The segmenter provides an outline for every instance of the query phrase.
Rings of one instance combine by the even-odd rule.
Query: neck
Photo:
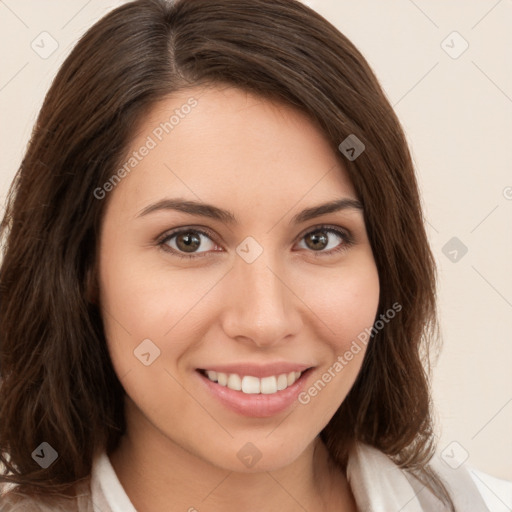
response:
[[[143,423],[128,421],[126,434],[110,457],[111,462],[122,485],[138,512],[153,512],[159,510],[167,510],[172,502],[172,509],[193,512],[207,508],[212,512],[227,512],[243,510],[247,512],[258,512],[263,508],[269,512],[290,512],[302,509],[312,511],[355,511],[354,502],[343,471],[331,466],[327,449],[318,437],[294,462],[278,470],[253,473],[238,473],[217,467],[187,451],[161,434],[144,419]]]

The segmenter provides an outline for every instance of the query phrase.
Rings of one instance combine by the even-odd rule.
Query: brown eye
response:
[[[176,245],[178,249],[187,252],[193,252],[200,246],[201,242],[200,237],[192,232],[186,232],[188,233],[183,233],[176,236]]]
[[[169,234],[159,243],[163,248],[165,250],[179,256],[193,258],[207,255],[211,251],[216,249],[216,245],[208,234],[202,231],[194,229],[183,229]],[[197,250],[201,247],[204,250]]]
[[[314,256],[327,256],[349,248],[353,243],[352,237],[347,233],[339,229],[331,227],[321,227],[309,232],[303,236],[301,241],[304,240],[305,248],[311,252],[318,253]]]
[[[318,232],[314,232],[305,236],[306,244],[308,247],[314,250],[323,250],[327,246],[328,242],[328,237],[324,233]]]

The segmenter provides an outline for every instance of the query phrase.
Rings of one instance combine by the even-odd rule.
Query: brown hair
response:
[[[93,191],[107,181],[124,157],[136,125],[152,105],[173,92],[197,85],[225,83],[292,105],[314,119],[345,166],[364,208],[366,226],[379,274],[381,288],[378,317],[398,302],[402,307],[400,318],[372,335],[359,376],[344,402],[320,435],[340,467],[345,467],[349,450],[355,441],[366,442],[387,454],[401,466],[413,472],[442,499],[452,506],[447,490],[428,466],[434,450],[429,383],[428,350],[437,337],[435,294],[435,265],[427,240],[412,160],[399,122],[367,62],[350,41],[321,16],[296,0],[179,0],[171,4],[161,0],[138,0],[121,6],[104,17],[82,37],[60,69],[44,101],[27,150],[10,191],[1,233],[4,240],[4,256],[0,274],[0,460],[6,466],[0,481],[17,483],[29,492],[55,492],[90,474],[93,455],[100,450],[114,448],[125,429],[122,387],[115,374],[108,355],[99,307],[88,299],[89,285],[95,285],[98,233],[106,203],[93,198]],[[56,462],[43,471],[30,455],[41,442],[47,442],[60,454]],[[351,133],[364,142],[365,151],[354,160],[346,159],[336,148]]]

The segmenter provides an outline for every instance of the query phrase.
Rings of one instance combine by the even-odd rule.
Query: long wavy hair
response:
[[[57,493],[90,474],[95,453],[114,449],[125,430],[123,390],[109,358],[103,327],[101,306],[89,298],[96,287],[98,236],[108,198],[98,201],[92,192],[107,181],[122,162],[136,126],[153,105],[174,92],[194,86],[224,83],[291,105],[315,120],[348,172],[364,209],[366,227],[380,278],[379,316],[398,302],[402,307],[399,317],[371,336],[359,376],[343,403],[320,435],[336,463],[345,469],[350,447],[362,441],[389,455],[398,465],[411,471],[442,500],[453,506],[447,489],[428,465],[435,451],[430,384],[430,358],[439,341],[436,306],[436,267],[427,239],[415,171],[402,127],[368,63],[354,45],[322,16],[296,0],[136,0],[113,10],[86,32],[63,63],[46,96],[23,159],[10,190],[0,233],[3,249],[0,282],[0,461],[4,466],[0,481],[17,484],[28,493]],[[47,441],[59,454],[57,461],[44,470],[32,458],[33,449]],[[364,142],[365,151],[353,161],[344,157],[337,147],[351,133]]]

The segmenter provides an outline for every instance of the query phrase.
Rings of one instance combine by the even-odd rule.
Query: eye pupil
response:
[[[328,242],[328,238],[325,234],[311,233],[306,238],[306,242],[309,247],[313,249],[324,249],[326,246]],[[308,240],[312,241],[313,245],[312,246],[307,242]],[[320,245],[317,244],[320,242]]]
[[[186,252],[194,252],[194,250],[198,248],[201,242],[199,236],[189,233],[185,233],[177,236],[176,241],[177,246],[180,250],[184,250]],[[182,242],[184,245],[181,246]]]

